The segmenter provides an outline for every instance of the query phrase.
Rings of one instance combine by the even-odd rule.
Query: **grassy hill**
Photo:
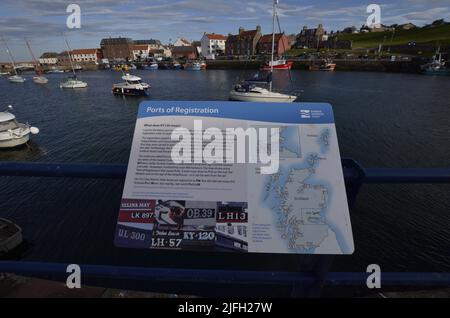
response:
[[[450,45],[450,24],[443,24],[445,25],[432,26],[428,26],[420,28],[416,28],[409,30],[403,30],[397,29],[394,34],[392,31],[354,34],[341,34],[337,35],[339,40],[353,40],[353,49],[364,48],[376,48],[379,44],[392,45],[404,45],[411,41],[414,41],[419,44],[429,44],[434,46],[439,45]]]

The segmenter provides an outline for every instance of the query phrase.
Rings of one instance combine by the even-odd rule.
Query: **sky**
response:
[[[0,36],[6,40],[16,60],[21,61],[31,61],[24,39],[29,41],[37,57],[44,52],[53,51],[60,52],[65,50],[64,33],[68,39],[72,48],[98,48],[101,39],[107,37],[130,37],[134,39],[160,39],[164,44],[173,43],[178,37],[184,37],[190,40],[200,40],[204,32],[225,34],[237,33],[240,26],[249,29],[254,29],[256,25],[261,25],[264,33],[271,33],[271,12],[272,0],[125,0],[0,0]],[[355,0],[279,0],[279,12],[282,30],[289,34],[298,33],[304,25],[315,27],[319,24],[323,24],[327,31],[338,30],[354,25],[359,27],[365,23],[368,16],[366,9],[369,4],[373,3],[381,5],[381,23],[388,24],[412,22],[420,26],[441,18],[450,21],[450,0],[369,0],[365,1]],[[66,22],[68,15],[65,8],[73,2],[81,7],[81,29],[67,29]],[[4,44],[0,42],[0,61],[8,61]]]

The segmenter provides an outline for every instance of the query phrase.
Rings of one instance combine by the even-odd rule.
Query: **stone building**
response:
[[[132,39],[128,38],[124,38],[118,37],[120,38],[107,38],[101,40],[101,47],[103,54],[104,58],[110,60],[132,60],[134,56],[133,55],[133,49],[134,43]]]
[[[241,27],[237,35],[229,35],[226,41],[225,46],[225,54],[230,56],[233,55],[249,56],[253,56],[257,54],[258,44],[259,41],[262,36],[261,31],[261,27],[257,26],[255,30],[250,30],[246,31],[245,29]]]

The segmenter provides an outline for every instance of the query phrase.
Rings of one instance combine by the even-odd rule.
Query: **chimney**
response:
[[[257,32],[261,33],[261,27],[259,24],[256,28]]]
[[[239,34],[243,33],[245,30],[243,27],[240,27],[239,30]]]

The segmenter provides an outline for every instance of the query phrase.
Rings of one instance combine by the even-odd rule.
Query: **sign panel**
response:
[[[353,254],[354,245],[333,113],[331,105],[312,103],[277,104],[267,103],[146,101],[140,105],[117,227],[115,243],[117,247],[132,248],[237,252],[244,253],[322,254]]]

